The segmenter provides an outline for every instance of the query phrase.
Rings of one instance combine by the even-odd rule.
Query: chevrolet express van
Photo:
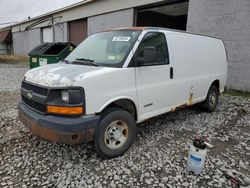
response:
[[[160,28],[134,28],[122,28],[94,34],[90,36],[85,40],[62,62],[33,69],[27,72],[22,80],[21,91],[22,100],[19,106],[19,117],[22,123],[28,127],[35,135],[48,140],[71,144],[79,144],[85,141],[94,140],[94,147],[101,158],[111,158],[119,156],[127,151],[135,139],[136,135],[136,124],[164,113],[174,111],[180,107],[189,106],[200,102],[207,112],[213,112],[218,102],[218,96],[225,88],[227,73],[227,60],[226,51],[222,40],[216,38]]]

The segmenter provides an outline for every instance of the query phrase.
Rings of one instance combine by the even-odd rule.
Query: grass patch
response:
[[[24,63],[28,62],[28,56],[24,56],[8,55],[0,55],[0,63],[13,63],[22,62],[26,62]]]
[[[237,90],[229,89],[225,92],[224,93],[224,94],[228,94],[234,96],[241,96],[245,97],[250,98],[250,92],[248,92]]]

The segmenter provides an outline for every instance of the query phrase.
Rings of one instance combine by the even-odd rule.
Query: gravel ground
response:
[[[6,64],[0,63],[0,91],[9,91],[18,90],[20,87],[21,81],[24,74],[28,69],[28,65],[25,63],[12,63]]]
[[[15,64],[13,65],[4,65],[0,64],[0,76],[1,80],[0,85],[0,187],[113,187],[230,187],[230,183],[226,179],[222,172],[218,170],[209,160],[218,166],[229,173],[234,175],[246,184],[246,187],[250,187],[250,99],[242,97],[238,97],[227,95],[222,95],[216,112],[212,113],[204,113],[196,107],[180,110],[174,113],[170,113],[160,116],[137,126],[137,138],[131,149],[124,156],[109,160],[103,160],[99,158],[94,151],[91,143],[75,146],[71,146],[44,141],[34,136],[18,121],[17,114],[17,104],[20,99],[20,94],[18,90],[22,76],[27,69],[24,65]],[[186,166],[187,156],[192,138],[196,135],[200,135],[206,137],[209,142],[216,147],[209,149],[208,155],[209,159],[206,161],[204,170],[199,176],[186,171]]]

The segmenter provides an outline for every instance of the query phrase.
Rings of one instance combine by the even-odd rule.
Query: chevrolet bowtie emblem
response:
[[[27,97],[30,99],[33,97],[32,90],[29,90],[27,93]]]

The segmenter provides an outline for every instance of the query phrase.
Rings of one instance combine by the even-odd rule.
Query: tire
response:
[[[95,143],[95,149],[101,158],[108,159],[114,158],[123,155],[130,147],[135,139],[136,135],[136,124],[134,119],[132,115],[128,112],[122,109],[113,107],[108,109],[103,113],[101,115],[101,119],[97,128],[96,131],[94,145]]]
[[[211,85],[208,91],[208,93],[206,99],[202,104],[203,109],[208,112],[214,112],[217,106],[218,102],[219,93],[218,89],[215,85]]]

